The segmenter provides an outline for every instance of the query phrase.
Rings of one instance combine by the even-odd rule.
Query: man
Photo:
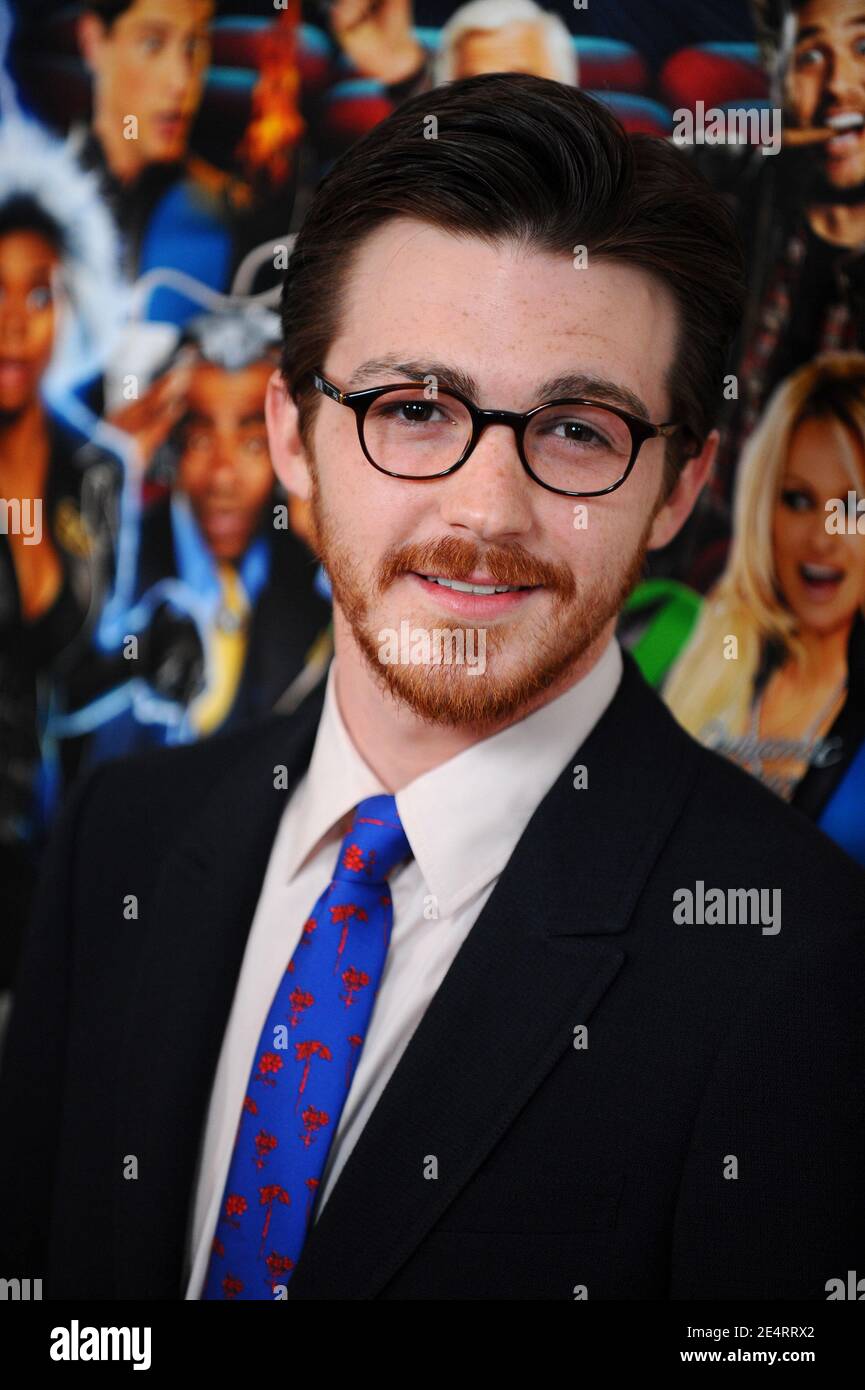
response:
[[[801,816],[682,732],[612,637],[618,610],[650,547],[664,544],[682,523],[711,467],[726,345],[739,311],[741,260],[724,208],[675,148],[642,136],[630,141],[610,114],[574,88],[526,75],[482,75],[409,102],[349,152],[319,188],[288,268],[282,300],[284,353],[267,395],[272,460],[285,485],[312,498],[319,552],[333,583],[336,653],[327,681],[291,719],[105,768],[83,787],[56,841],[21,973],[0,1088],[4,1267],[44,1272],[50,1298],[825,1298],[825,1283],[857,1265],[865,1225],[861,1106],[865,877]]]
[[[214,10],[213,0],[88,0],[78,23],[80,49],[93,80],[93,113],[90,129],[74,131],[71,143],[85,166],[99,171],[107,199],[124,235],[126,268],[133,279],[156,267],[186,271],[216,290],[226,289],[239,256],[252,242],[242,226],[251,209],[250,188],[189,151],[190,132],[201,102],[210,56],[210,27]],[[186,300],[163,289],[150,309],[152,317],[181,323],[190,314]]]
[[[329,606],[314,590],[315,568],[311,554],[290,528],[288,510],[270,464],[264,412],[267,381],[273,370],[279,334],[279,316],[265,309],[237,306],[190,321],[166,371],[142,397],[114,414],[114,422],[134,434],[144,463],[154,442],[153,423],[162,412],[165,440],[154,458],[154,469],[172,477],[173,486],[144,510],[139,533],[125,538],[134,579],[125,610],[112,616],[109,626],[115,642],[104,642],[79,675],[74,692],[79,704],[115,690],[108,717],[94,731],[87,750],[88,762],[166,742],[186,741],[270,711],[303,668],[305,658],[331,620]],[[183,362],[182,393],[174,410],[158,406],[164,383]],[[87,709],[64,717],[66,727],[92,726]],[[140,631],[141,648],[135,661],[128,659],[128,633]],[[201,682],[201,630],[207,659],[206,680]],[[172,622],[164,606],[167,601],[182,619]],[[167,695],[162,686],[167,673],[174,689]],[[165,699],[160,720],[155,694]]]
[[[434,71],[435,83],[492,72],[527,72],[576,85],[579,77],[577,53],[567,26],[558,15],[544,9],[533,0],[470,0],[455,10],[443,28]]]
[[[766,65],[779,77],[774,100],[783,105],[787,125],[780,159],[764,159],[756,148],[703,157],[705,171],[736,199],[741,228],[747,228],[754,251],[749,267],[749,302],[734,361],[739,393],[730,406],[717,474],[718,493],[729,503],[739,458],[773,390],[783,379],[822,351],[865,346],[865,120],[865,13],[857,0],[791,0],[789,6],[776,0],[755,0],[758,24]],[[718,552],[715,568],[722,567],[723,553]]]
[[[493,72],[526,72],[578,85],[579,75],[578,57],[566,24],[554,13],[546,11],[533,0],[472,0],[456,9],[442,29],[437,54],[428,56],[413,30],[411,0],[384,0],[379,4],[370,4],[368,0],[336,0],[328,15],[331,32],[357,70],[386,84],[393,101],[400,101],[446,81]]]
[[[136,178],[148,165],[183,161],[187,154],[191,128],[200,103],[210,54],[209,26],[213,13],[213,0],[182,0],[169,5],[162,0],[91,0],[78,23],[83,55],[94,76],[94,108],[91,128],[115,177],[125,182]]]

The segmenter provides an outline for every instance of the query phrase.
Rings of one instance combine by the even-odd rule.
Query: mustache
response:
[[[423,543],[394,547],[384,555],[379,569],[378,590],[382,594],[396,578],[407,572],[436,575],[451,579],[466,581],[474,573],[480,571],[497,584],[513,586],[544,586],[566,598],[573,597],[576,587],[572,573],[567,567],[554,565],[533,555],[519,543],[508,546],[484,546],[454,537],[445,537]]]

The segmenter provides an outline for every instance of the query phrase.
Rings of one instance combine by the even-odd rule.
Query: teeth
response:
[[[861,126],[865,123],[865,119],[861,113],[850,112],[841,114],[828,118],[826,124],[833,129],[841,131]]]
[[[801,567],[807,578],[815,580],[833,580],[839,578],[842,572],[833,567],[810,564],[805,564]]]
[[[519,586],[492,586],[472,584],[465,582],[440,578],[433,576],[423,576],[430,581],[460,592],[478,595],[490,595],[498,593],[515,591]]]

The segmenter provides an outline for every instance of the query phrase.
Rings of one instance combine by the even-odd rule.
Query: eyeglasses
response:
[[[596,496],[614,491],[628,478],[641,447],[649,438],[668,437],[688,427],[674,423],[655,424],[618,407],[586,399],[556,399],[524,413],[480,408],[455,390],[442,391],[414,383],[401,383],[344,393],[317,371],[308,374],[317,391],[354,411],[361,448],[370,465],[389,476],[418,481],[445,477],[465,464],[488,424],[502,424],[513,428],[522,465],[534,481],[549,491],[572,497]]]

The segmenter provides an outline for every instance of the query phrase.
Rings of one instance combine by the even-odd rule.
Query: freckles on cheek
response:
[[[625,554],[636,546],[640,533],[640,513],[615,502],[612,494],[608,499],[562,499],[569,508],[570,541],[566,538],[565,543],[575,547],[595,562]]]

